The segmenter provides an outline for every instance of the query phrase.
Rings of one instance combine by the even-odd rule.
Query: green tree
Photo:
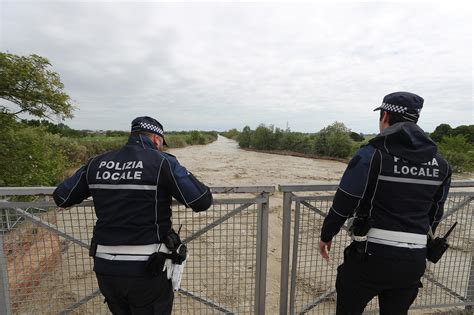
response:
[[[434,131],[430,134],[430,137],[436,142],[440,142],[444,136],[450,136],[452,131],[452,129],[450,125],[448,124],[440,124],[440,125],[436,127]]]
[[[351,152],[352,148],[351,139],[349,135],[351,131],[341,122],[336,122],[320,130],[316,137],[315,142],[315,153],[319,155],[326,156],[344,158],[348,156]]]
[[[361,142],[365,140],[365,138],[362,133],[350,132],[350,134],[349,134],[351,139],[357,142]]]
[[[443,137],[438,147],[440,152],[447,160],[450,164],[454,172],[472,171],[474,168],[474,145],[472,145],[467,141],[465,136],[461,135],[455,136],[447,136]]]
[[[292,132],[288,130],[284,132],[284,133],[280,143],[282,150],[286,150],[290,151],[303,153],[308,154],[312,153],[312,139],[308,135],[298,132]]]
[[[252,131],[250,127],[249,126],[245,126],[242,131],[238,137],[238,142],[240,147],[243,148],[249,148],[250,146],[252,135]]]
[[[240,133],[237,129],[233,128],[225,132],[220,133],[225,137],[230,139],[237,140],[240,134]]]
[[[65,169],[66,165],[61,151],[52,144],[61,142],[59,135],[54,135],[45,131],[41,128],[35,127],[26,127],[17,129],[18,128],[4,128],[4,132],[0,133],[0,186],[24,186],[47,185],[55,185]]]
[[[27,113],[40,118],[51,118],[56,114],[62,118],[72,118],[73,107],[69,95],[63,91],[64,86],[60,79],[60,75],[50,69],[51,64],[48,59],[34,54],[27,56],[19,56],[8,53],[0,52],[0,98],[12,102],[20,108],[14,112],[5,105],[0,105],[0,109],[4,114],[15,116],[21,113]]]
[[[270,150],[274,148],[273,135],[274,128],[271,126],[268,127],[263,124],[260,124],[253,133],[251,138],[251,142],[250,144],[252,148],[260,150]]]
[[[199,132],[200,131],[194,130],[190,132],[190,134],[188,143],[191,145],[199,144],[201,145],[206,143],[206,140],[204,136]]]
[[[460,135],[464,136],[469,143],[474,145],[474,125],[460,125],[452,130],[452,133],[451,133],[453,136]]]

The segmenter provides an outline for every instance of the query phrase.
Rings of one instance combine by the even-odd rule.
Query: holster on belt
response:
[[[438,237],[434,238],[434,239],[430,237],[427,245],[427,259],[431,262],[436,264],[441,258],[449,247],[449,244],[447,243],[447,239],[457,224],[457,222],[456,221],[453,225],[443,237]]]
[[[164,267],[166,259],[170,259],[173,264],[180,265],[186,260],[187,254],[187,250],[186,246],[180,239],[179,235],[172,229],[170,229],[165,240],[163,245],[169,250],[169,253],[165,253],[160,251],[155,253],[151,254],[147,262],[146,266],[146,270],[154,276],[156,276],[163,272]]]
[[[157,276],[163,272],[164,263],[166,259],[166,254],[161,252],[156,252],[152,254],[151,254],[147,261],[145,269],[152,275]]]
[[[181,264],[185,259],[186,261],[187,254],[187,250],[186,246],[181,240],[178,233],[175,232],[174,229],[170,229],[170,230],[164,243],[171,252],[171,254],[168,254],[166,258],[168,258],[172,260],[174,264]]]

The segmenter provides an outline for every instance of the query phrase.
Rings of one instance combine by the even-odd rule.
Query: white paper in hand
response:
[[[173,265],[172,283],[173,289],[174,291],[178,291],[181,282],[182,276],[187,259],[180,264],[181,265],[177,264]]]

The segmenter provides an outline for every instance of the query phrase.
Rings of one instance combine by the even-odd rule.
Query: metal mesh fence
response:
[[[335,313],[335,303],[336,299],[335,284],[337,268],[343,261],[343,250],[351,242],[345,231],[341,231],[333,240],[330,255],[330,261],[326,262],[319,254],[319,244],[320,233],[324,218],[332,203],[333,195],[313,197],[295,197],[295,217],[293,247],[293,259],[291,275],[290,302],[290,309],[292,314],[308,313],[313,314],[330,314]],[[472,292],[474,288],[471,267],[473,260],[474,228],[472,224],[474,197],[473,192],[454,192],[449,195],[445,205],[445,214],[437,230],[437,235],[442,235],[457,221],[458,225],[449,238],[450,248],[436,265],[428,262],[425,274],[422,279],[423,287],[411,309],[436,308],[452,309],[453,306],[460,306],[473,305],[472,295],[468,300],[468,291]],[[366,313],[376,313],[378,309],[378,301],[375,297],[366,308]]]
[[[257,204],[245,204],[226,203],[214,205],[213,209],[202,215],[193,215],[182,207],[177,210],[179,218],[174,220],[175,230],[179,229],[179,224],[184,224],[181,233],[183,239],[188,240],[188,245],[190,257],[186,264],[185,272],[181,286],[183,290],[175,296],[174,310],[175,314],[210,314],[227,313],[246,314],[254,312],[256,259],[257,211]],[[214,222],[229,215],[233,215],[223,222],[210,229],[208,228]]]
[[[17,202],[14,207],[7,208],[7,203],[0,204],[0,243],[1,247],[0,264],[3,271],[0,281],[7,289],[8,308],[12,314],[110,314],[98,289],[91,259],[88,254],[88,246],[96,219],[93,207],[87,204],[67,209],[59,209],[48,202],[46,198],[27,205]],[[181,284],[181,291],[176,293],[173,309],[173,314],[184,314],[253,313],[255,308],[258,213],[261,209],[262,198],[248,198],[215,200],[214,204],[207,212],[195,213],[181,206],[173,206],[173,224],[176,231],[182,226],[180,235],[187,243],[189,256]],[[42,207],[31,207],[36,203]]]

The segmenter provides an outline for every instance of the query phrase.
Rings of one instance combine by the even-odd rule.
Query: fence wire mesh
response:
[[[4,272],[0,277],[7,289],[9,304],[7,308],[13,314],[110,314],[98,289],[93,268],[93,262],[88,253],[88,247],[96,219],[92,205],[82,205],[66,209],[60,209],[54,206],[45,198],[34,202],[29,201],[27,206],[17,201],[15,207],[7,208],[7,203],[0,203],[0,243],[1,247],[0,263]],[[231,313],[246,314],[254,312],[255,307],[258,213],[262,209],[261,204],[264,200],[250,196],[249,198],[215,200],[214,204],[207,212],[197,213],[178,205],[173,206],[173,227],[177,230],[182,226],[180,236],[187,242],[189,256],[181,284],[181,290],[175,294],[173,314],[208,314]],[[35,203],[41,204],[41,207],[34,207]]]
[[[295,215],[290,296],[290,314],[334,314],[336,298],[335,285],[337,267],[343,262],[343,250],[350,243],[350,239],[343,230],[333,239],[329,262],[325,261],[319,254],[319,244],[320,233],[324,218],[332,203],[333,195],[326,193],[325,196],[295,197]],[[457,220],[458,224],[449,239],[450,248],[437,264],[427,263],[426,271],[422,281],[423,286],[411,309],[431,309],[425,314],[432,314],[433,309],[442,310],[454,310],[453,306],[462,306],[461,309],[468,305],[474,305],[472,293],[474,289],[474,275],[472,269],[474,246],[474,228],[472,224],[474,197],[473,192],[452,192],[445,203],[445,214],[442,221],[439,225],[436,234],[443,235]],[[366,313],[378,313],[378,302],[376,297],[366,306]],[[416,314],[424,314],[421,310]]]

